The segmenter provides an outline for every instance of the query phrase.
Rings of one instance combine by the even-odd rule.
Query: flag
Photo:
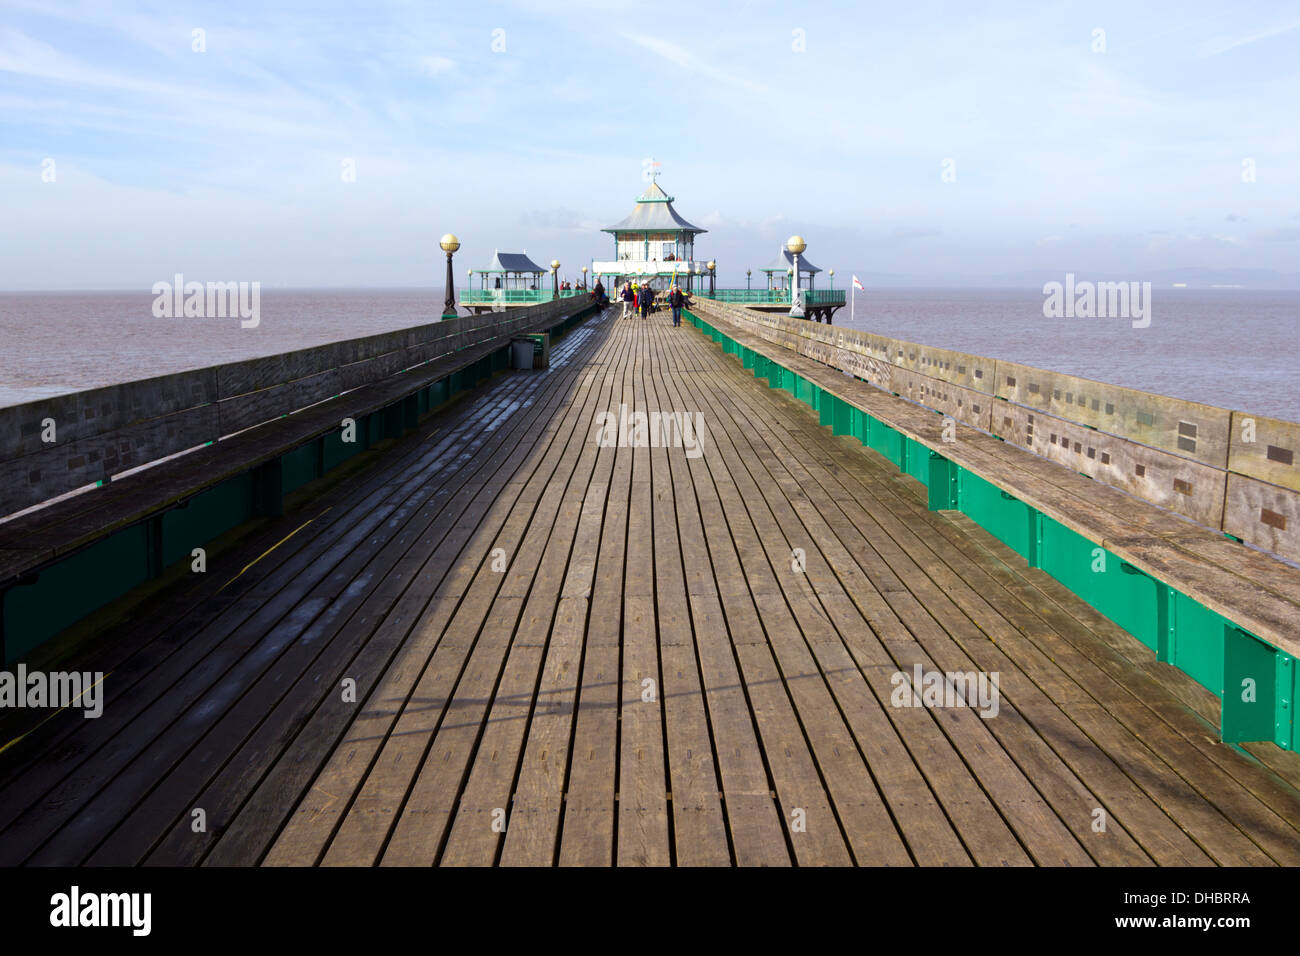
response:
[[[863,285],[858,278],[854,275],[852,279],[853,285],[857,290],[866,291]]]

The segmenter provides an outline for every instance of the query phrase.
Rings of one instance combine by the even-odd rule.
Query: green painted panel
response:
[[[254,517],[253,472],[247,472],[204,491],[190,499],[186,505],[164,512],[162,516],[162,567],[166,567],[183,558],[189,560],[193,549]]]
[[[849,403],[848,407],[850,419],[848,433],[858,440],[862,444],[867,444],[867,438],[869,427],[867,414]]]
[[[3,602],[6,663],[30,651],[65,628],[149,579],[149,552],[151,524],[143,523],[122,530],[42,571],[34,583],[13,588],[4,595]]]
[[[930,510],[951,510],[959,507],[959,467],[939,453],[931,451],[929,455],[928,506]]]
[[[450,399],[450,382],[449,378],[443,378],[433,383],[428,387],[429,397],[429,405],[430,409],[436,408]]]
[[[872,425],[870,435],[870,444],[872,448],[897,466],[902,460],[902,445],[903,437],[901,433],[889,426],[872,418]]]
[[[1154,651],[1158,646],[1159,598],[1156,581],[1144,574],[1127,572],[1121,559],[1052,519],[1044,517],[1043,524],[1042,568],[1133,635]]]
[[[833,394],[825,391],[819,387],[813,385],[813,408],[817,411],[820,426],[833,428],[834,420],[834,404],[836,400]]]
[[[929,457],[931,453],[928,447],[903,435],[904,455],[903,470],[923,484],[928,485],[930,480],[930,464]]]
[[[316,440],[289,452],[281,457],[282,467],[282,478],[281,489],[283,495],[305,485],[319,476],[317,472],[319,448]]]
[[[1222,616],[1180,593],[1171,589],[1172,596],[1175,638],[1171,663],[1179,667],[1208,689],[1221,696],[1224,689],[1224,626],[1229,623]]]
[[[352,442],[343,442],[341,429],[329,433],[322,437],[324,470],[328,471],[359,453],[368,445],[367,432],[373,427],[371,423],[378,424],[378,416],[372,415],[356,423],[356,440]]]
[[[833,401],[832,418],[832,430],[835,435],[853,435],[855,418],[853,406],[847,402],[836,397]]]
[[[1030,549],[1030,508],[1017,499],[1005,497],[999,488],[972,472],[963,469],[960,479],[960,509],[996,538],[1027,559]]]
[[[1276,649],[1237,627],[1229,625],[1225,628],[1223,669],[1224,683],[1221,716],[1221,737],[1226,742],[1238,742],[1272,740],[1275,734],[1276,675],[1275,660]]]

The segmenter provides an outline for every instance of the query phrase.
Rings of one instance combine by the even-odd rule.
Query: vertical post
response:
[[[1275,728],[1274,743],[1279,747],[1289,750],[1296,749],[1294,709],[1296,702],[1296,667],[1295,658],[1278,650],[1275,659]]]
[[[799,255],[806,250],[807,244],[801,236],[795,235],[788,239],[784,249],[792,255],[792,267],[790,271],[792,280],[791,291],[791,308],[789,314],[791,318],[805,318],[805,313],[800,284],[799,265]]]
[[[1175,595],[1173,589],[1163,582],[1156,581],[1157,620],[1156,649],[1157,661],[1174,663],[1176,651],[1175,642]]]
[[[955,463],[936,452],[931,450],[929,459],[928,510],[953,510],[958,508],[958,468]]]
[[[441,317],[444,320],[457,318],[455,302],[453,267],[453,254],[459,247],[460,243],[454,234],[449,233],[444,235],[440,241],[440,247],[445,251],[447,259],[446,274],[446,295],[443,313]]]
[[[1044,515],[1035,508],[1028,508],[1027,561],[1029,568],[1041,568],[1044,538]]]

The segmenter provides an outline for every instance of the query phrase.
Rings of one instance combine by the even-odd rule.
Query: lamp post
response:
[[[750,290],[751,286],[752,269],[747,269],[746,273],[747,279],[747,292]]]
[[[716,263],[713,259],[707,262],[706,266],[709,272],[710,286],[710,291],[709,293],[711,297],[716,297],[715,283],[716,267]]]
[[[831,267],[828,271],[828,275],[830,283],[830,290],[833,291],[833,278],[836,271]]]
[[[799,281],[798,256],[805,251],[807,246],[805,241],[801,236],[793,235],[787,241],[786,247],[793,257],[793,264],[792,268],[793,280],[790,317],[797,318],[804,318],[805,314]]]
[[[587,277],[588,267],[584,266],[581,270],[583,274],[583,278],[582,287],[585,290],[587,287]]]
[[[441,317],[443,320],[457,318],[455,302],[453,268],[453,254],[460,248],[460,242],[454,234],[448,233],[443,236],[440,241],[440,246],[446,253],[447,258],[446,281],[446,297],[444,305],[444,311]]]
[[[553,282],[553,299],[559,299],[558,276],[558,269],[560,268],[560,264],[557,259],[553,259],[550,265],[551,267]]]

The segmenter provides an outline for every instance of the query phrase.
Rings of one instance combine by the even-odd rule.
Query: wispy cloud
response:
[[[1287,23],[1279,24],[1249,33],[1237,35],[1232,37],[1219,37],[1207,42],[1202,51],[1202,56],[1216,56],[1231,50],[1286,34],[1300,27],[1300,18]]]
[[[758,94],[767,94],[768,90],[763,85],[728,72],[718,67],[708,58],[699,56],[676,44],[657,37],[639,34],[625,33],[621,36],[673,64],[736,89]]]
[[[512,0],[486,9],[405,1],[344,8],[311,0],[223,0],[222,5],[152,0],[0,0],[0,206],[23,226],[0,237],[0,284],[106,281],[142,262],[145,276],[182,255],[221,254],[227,266],[308,284],[423,275],[438,234],[455,231],[475,264],[500,246],[576,263],[607,247],[598,229],[629,213],[645,155],[664,160],[664,184],[685,218],[708,229],[701,247],[734,282],[796,232],[806,236],[819,266],[924,273],[938,260],[957,273],[998,272],[1069,256],[1099,264],[1134,261],[1294,268],[1300,169],[1284,160],[1300,151],[1300,128],[1292,122],[1299,10],[1253,21],[1210,0],[1187,0],[1176,10],[1100,0],[1081,23],[1033,5],[932,15],[923,10],[814,2],[792,13],[769,4],[665,5],[650,21],[632,0]],[[1105,26],[1110,52],[1091,53],[1090,29]],[[1258,182],[1239,181],[1242,157],[1258,160]],[[57,159],[58,183],[39,178],[46,157]],[[943,158],[956,157],[956,182],[941,182]],[[124,209],[142,226],[121,242]],[[1146,241],[1164,232],[1169,245],[1146,255]],[[206,51],[191,50],[191,31],[205,29]],[[807,33],[806,53],[790,43],[795,26]]]

